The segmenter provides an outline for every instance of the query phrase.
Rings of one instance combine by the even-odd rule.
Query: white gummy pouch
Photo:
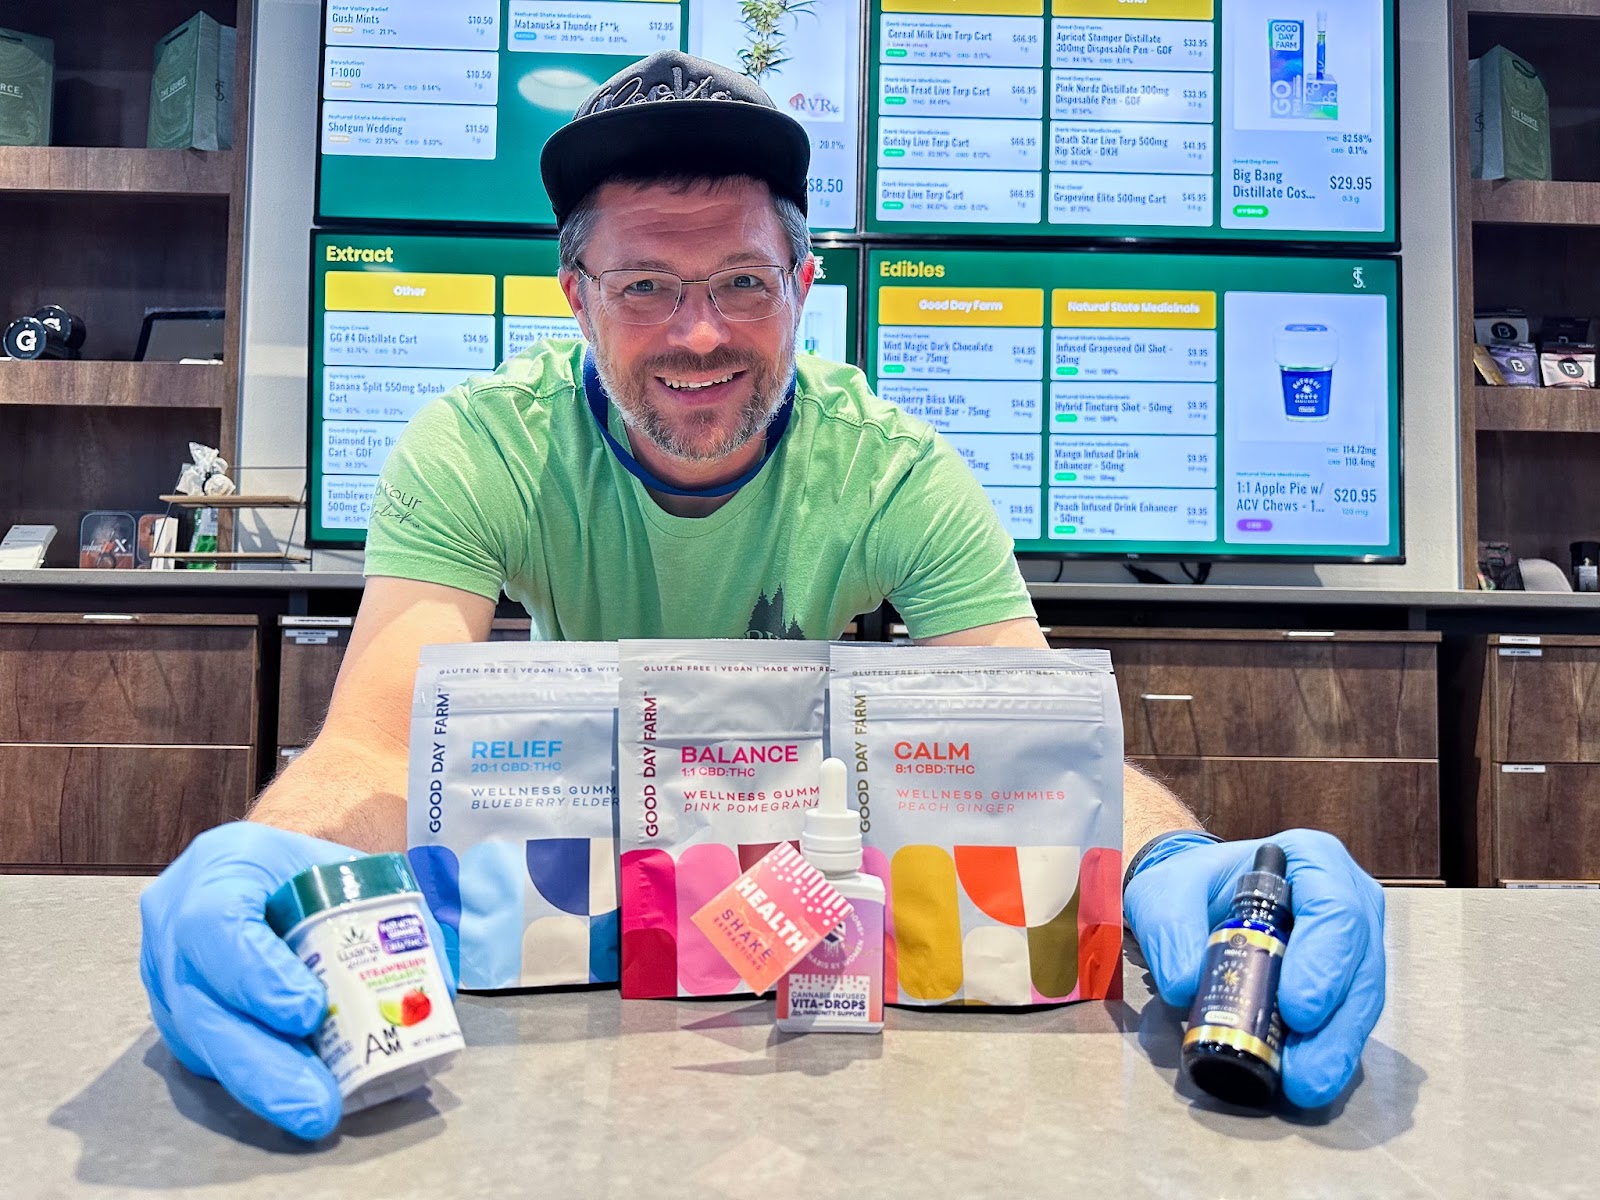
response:
[[[618,734],[622,994],[626,998],[728,995],[749,992],[739,976],[691,920],[694,913],[780,842],[799,840],[805,810],[818,802],[829,652],[827,643],[752,639],[624,641],[621,645]]]
[[[414,689],[408,780],[408,858],[442,930],[461,988],[482,990],[615,982],[618,974],[615,815],[615,721],[618,673],[615,643],[494,643],[424,646]]]
[[[902,1005],[972,1004],[1022,1006],[1120,997],[1123,745],[1121,716],[1108,652],[1035,649],[915,647],[838,643],[831,649],[830,754],[846,762],[867,848],[863,869],[881,877],[887,890],[885,997]]]

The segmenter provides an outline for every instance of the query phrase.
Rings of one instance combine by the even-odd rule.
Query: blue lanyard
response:
[[[753,481],[776,450],[792,416],[796,379],[792,377],[783,403],[766,430],[766,448],[761,460],[734,480],[703,489],[684,489],[661,480],[635,459],[629,452],[609,431],[607,417],[608,396],[601,381],[592,353],[586,351],[583,366],[583,382],[588,405],[603,438],[621,465],[649,489],[677,497],[720,497],[729,495]]]

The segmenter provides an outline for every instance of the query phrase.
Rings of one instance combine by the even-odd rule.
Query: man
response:
[[[687,55],[664,51],[605,84],[545,147],[541,170],[561,228],[561,283],[588,343],[545,343],[427,406],[409,427],[385,468],[369,533],[366,590],[323,731],[263,795],[248,820],[205,833],[144,893],[141,970],[161,1036],[189,1069],[218,1079],[251,1109],[306,1139],[329,1133],[341,1111],[334,1081],[303,1040],[322,1017],[323,989],[259,918],[268,892],[304,867],[362,850],[403,849],[409,703],[420,645],[485,639],[501,589],[528,607],[539,638],[837,636],[852,617],[891,599],[919,643],[1046,646],[1006,537],[974,477],[932,429],[876,399],[854,369],[795,358],[795,328],[815,271],[805,221],[809,150],[805,132],[748,79]],[[1285,1055],[1285,1094],[1298,1104],[1326,1104],[1347,1082],[1383,1003],[1382,894],[1332,837],[1298,830],[1285,835],[1298,925],[1283,967],[1281,1008],[1292,1033]],[[1196,992],[1206,936],[1253,856],[1253,843],[1220,844],[1159,784],[1127,771],[1125,847],[1132,851],[1126,909],[1164,999],[1184,1007]],[[784,622],[763,626],[761,597],[782,588]]]

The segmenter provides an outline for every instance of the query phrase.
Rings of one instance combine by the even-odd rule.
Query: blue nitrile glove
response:
[[[312,1141],[330,1133],[341,1118],[342,1101],[335,1081],[306,1040],[320,1026],[327,1003],[324,986],[264,921],[265,901],[280,885],[312,865],[343,861],[361,855],[350,847],[243,820],[204,831],[141,895],[142,940],[140,974],[148,993],[154,1023],[172,1054],[192,1073],[216,1080],[247,1108],[296,1136]],[[423,905],[434,946],[444,947],[439,928]],[[442,952],[440,962],[453,996],[455,980]]]
[[[1310,1109],[1330,1103],[1348,1083],[1385,1002],[1384,899],[1381,887],[1356,864],[1338,839],[1322,831],[1297,829],[1263,840],[1218,843],[1195,833],[1175,833],[1158,842],[1135,867],[1124,896],[1126,920],[1137,939],[1163,1001],[1187,1012],[1197,994],[1210,929],[1226,915],[1239,877],[1250,870],[1257,847],[1269,839],[1281,847],[1287,858],[1294,924],[1281,970],[1278,1004],[1287,1029],[1282,1067],[1283,1092],[1291,1104]]]

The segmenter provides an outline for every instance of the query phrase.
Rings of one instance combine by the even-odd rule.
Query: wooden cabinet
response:
[[[348,646],[354,618],[346,617],[311,617],[292,616],[279,618],[281,639],[277,747],[279,765],[291,760],[313,739],[327,713],[337,676]],[[490,640],[528,640],[532,623],[526,619],[503,618],[493,621]]]
[[[0,840],[5,865],[132,868],[165,866],[197,834],[214,825],[244,817],[250,800],[254,755],[250,747],[196,747],[0,744]]]
[[[1600,880],[1600,637],[1495,635],[1476,641],[1468,658],[1460,703],[1468,722],[1463,744],[1464,834],[1459,846],[1466,878],[1482,885],[1545,880]]]
[[[1108,648],[1113,658],[1124,722],[1126,752],[1133,762],[1171,785],[1213,832],[1230,839],[1260,837],[1294,827],[1320,828],[1339,836],[1364,868],[1382,879],[1431,880],[1441,877],[1437,685],[1438,633],[1233,630],[1054,629],[1049,631],[1052,645]]]
[[[254,792],[258,661],[257,620],[252,616],[145,614],[0,614],[0,870],[149,869],[165,865],[203,828],[243,816]]]
[[[1129,760],[1164,781],[1195,811],[1207,829],[1227,838],[1260,837],[1292,828],[1318,828],[1337,834],[1360,864],[1376,877],[1398,879],[1434,878],[1439,873],[1440,811],[1439,774],[1437,761],[1413,761],[1167,757]]]

